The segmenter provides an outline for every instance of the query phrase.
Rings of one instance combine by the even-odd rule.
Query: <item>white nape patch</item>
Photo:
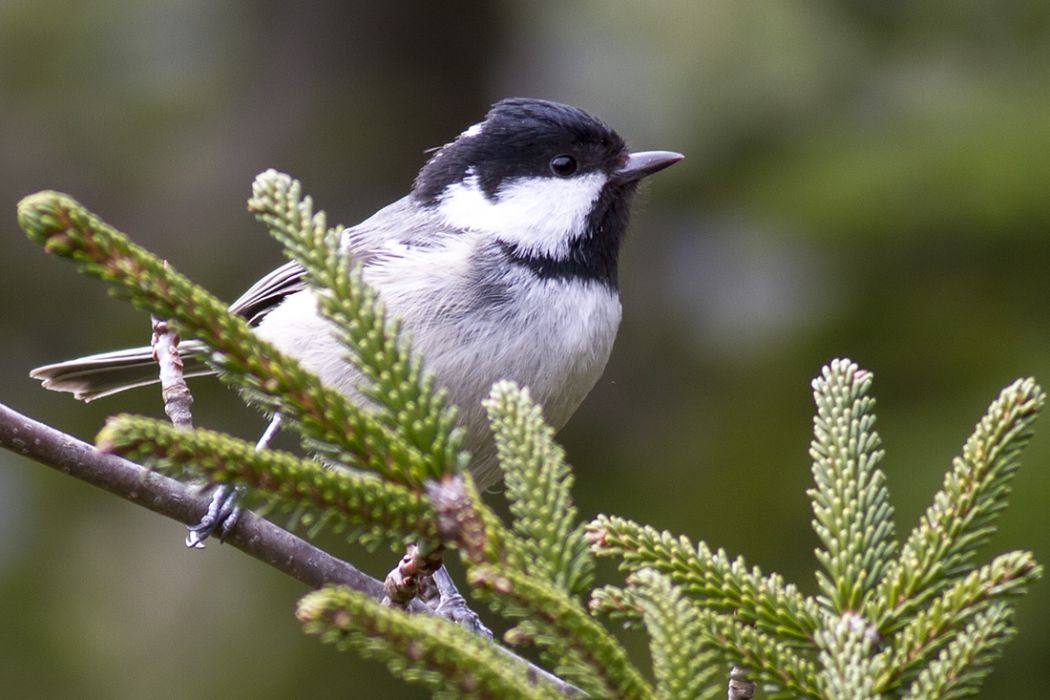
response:
[[[460,137],[473,137],[481,134],[483,129],[484,122],[480,122],[475,124],[474,124],[469,127],[461,133]]]
[[[607,180],[603,173],[594,173],[567,178],[547,177],[518,178],[507,182],[498,190],[494,200],[489,200],[481,189],[476,175],[469,171],[466,178],[447,187],[439,199],[438,211],[449,225],[462,229],[483,231],[518,247],[522,253],[560,258],[568,254],[571,241],[583,232],[587,217]]]
[[[392,239],[385,242],[382,247],[385,252],[391,253],[397,255],[404,255],[410,252],[410,247],[401,241],[396,239]]]

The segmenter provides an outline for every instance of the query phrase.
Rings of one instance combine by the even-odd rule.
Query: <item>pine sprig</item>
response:
[[[698,609],[699,631],[726,662],[749,668],[749,678],[766,683],[774,697],[888,697],[907,691],[917,698],[918,688],[946,688],[952,693],[972,693],[987,673],[987,665],[1010,634],[1003,625],[986,619],[988,610],[1004,606],[1041,576],[1041,569],[1027,552],[1011,552],[976,570],[970,569],[976,549],[986,544],[1009,494],[1009,483],[1044,395],[1029,379],[1007,388],[990,408],[924,520],[896,559],[892,517],[884,476],[876,465],[881,456],[869,392],[871,376],[848,361],[835,361],[813,384],[818,407],[813,448],[815,526],[826,548],[818,553],[828,572],[822,579],[824,598],[807,599],[776,576],[768,578],[700,545],[619,518],[600,516],[588,527],[587,536],[597,554],[621,556],[620,568],[635,572],[649,567],[666,575]],[[592,595],[592,607],[630,621],[641,615],[636,593],[628,588],[605,587]],[[961,658],[988,659],[961,683]],[[916,563],[919,550],[930,565],[924,568]],[[940,664],[937,678],[930,675],[931,665]]]
[[[594,615],[606,615],[611,619],[621,622],[625,628],[630,629],[637,628],[641,620],[641,607],[634,598],[633,590],[629,587],[625,588],[611,585],[607,585],[592,589],[589,607]],[[653,571],[647,569],[641,571]]]
[[[174,323],[183,337],[197,337],[215,351],[211,361],[224,370],[219,377],[241,389],[269,410],[278,410],[300,430],[320,452],[338,462],[376,472],[393,481],[419,489],[432,471],[423,455],[395,431],[336,390],[330,388],[288,356],[254,334],[243,319],[229,312],[223,303],[86,210],[72,198],[55,192],[42,192],[22,199],[18,209],[19,224],[32,240],[43,245],[48,252],[75,261],[83,273],[106,281],[115,295],[129,299],[135,306]]]
[[[488,641],[438,616],[409,614],[395,608],[383,606],[369,597],[345,587],[328,587],[309,594],[300,601],[296,614],[306,631],[342,649],[354,648],[366,656],[384,661],[394,675],[432,690],[437,698],[519,698],[523,700],[562,698],[557,690],[541,678],[532,678],[523,664],[511,662]]]
[[[654,675],[656,680],[655,697],[663,699],[693,700],[703,697],[710,697],[715,689],[721,690],[724,685],[724,677],[727,669],[717,662],[717,657],[704,642],[704,638],[696,634],[699,622],[695,607],[684,598],[678,588],[672,584],[669,578],[650,569],[642,569],[629,577],[627,590],[649,634]]]
[[[512,635],[512,640],[518,642],[528,640],[541,647],[545,659],[554,663],[554,672],[595,696],[638,699],[651,697],[651,688],[628,659],[622,647],[610,633],[594,620],[578,602],[564,591],[540,579],[526,575],[513,568],[482,564],[468,570],[468,580],[481,599],[500,614],[512,619],[525,619],[527,623]]]
[[[807,655],[814,647],[803,648],[793,647],[748,625],[741,623],[730,614],[721,613],[686,597],[691,606],[695,622],[691,625],[695,638],[703,640],[706,666],[726,672],[731,666],[746,666],[749,679],[767,684],[772,697],[796,698],[803,697],[820,697],[815,687],[817,668]],[[641,569],[628,577],[627,588],[608,586],[593,591],[591,609],[630,624],[642,619],[643,610],[634,581],[637,575],[651,569]]]
[[[97,438],[98,449],[144,463],[165,472],[190,470],[207,478],[209,482],[242,485],[268,495],[272,504],[280,506],[300,506],[320,511],[320,520],[336,532],[351,529],[357,541],[370,545],[382,542],[397,546],[410,537],[432,542],[438,541],[433,508],[424,496],[398,485],[367,475],[326,467],[316,462],[276,450],[258,450],[251,444],[225,434],[203,429],[184,430],[163,421],[127,415],[119,415],[109,419]]]
[[[834,360],[813,383],[817,414],[814,420],[814,439],[810,448],[816,487],[809,491],[814,511],[813,527],[824,546],[815,553],[825,571],[818,572],[818,583],[835,614],[862,610],[872,591],[879,582],[897,549],[894,532],[893,514],[883,472],[876,467],[883,455],[878,434],[874,429],[874,399],[867,395],[871,385],[871,374],[844,360]]]
[[[817,679],[821,697],[830,699],[849,698],[853,700],[878,700],[883,697],[876,689],[874,681],[881,669],[884,659],[872,653],[875,641],[872,637],[870,625],[856,613],[847,613],[838,618],[831,620],[829,625],[818,633],[817,642],[820,652],[819,658],[822,669]]]
[[[970,624],[942,651],[937,659],[924,668],[904,696],[904,700],[927,700],[934,697],[940,700],[953,700],[977,695],[982,684],[991,671],[991,664],[1001,655],[1003,647],[1014,636],[1015,631],[1011,623],[1012,614],[1010,605],[999,602],[978,613]]]
[[[816,698],[820,696],[815,685],[817,671],[814,663],[797,649],[748,625],[740,624],[729,614],[718,613],[698,607],[699,632],[711,643],[710,648],[725,669],[737,664],[747,668],[749,679],[769,685],[780,692],[783,697],[802,698]]]
[[[509,381],[495,384],[485,404],[496,443],[513,520],[513,529],[522,542],[521,556],[512,562],[524,571],[541,576],[554,585],[574,595],[588,589],[593,576],[593,560],[583,535],[583,526],[577,523],[577,512],[571,501],[572,473],[564,459],[564,450],[554,442],[554,432],[543,420],[541,409],[530,397],[528,392]]]
[[[993,603],[1001,603],[1024,594],[1029,586],[1041,577],[1042,569],[1029,552],[1011,552],[997,557],[991,562],[959,580],[923,609],[896,633],[886,672],[878,681],[877,687],[885,693],[913,679],[953,637],[952,633],[962,629]]]
[[[909,537],[879,590],[879,625],[884,633],[897,629],[915,612],[966,572],[978,550],[988,542],[996,529],[998,517],[1009,495],[1012,478],[1020,464],[1020,456],[1033,434],[1033,424],[1045,400],[1045,393],[1031,378],[1015,382],[1001,392],[980,421],[945,479],[944,486]]]
[[[690,697],[707,693],[706,675],[738,664],[777,698],[963,697],[976,692],[1011,632],[1012,601],[1043,572],[1028,552],[1010,552],[975,570],[973,560],[994,532],[1045,393],[1030,379],[1003,390],[975,430],[931,506],[902,547],[897,545],[870,392],[871,375],[847,360],[835,360],[813,384],[817,409],[812,446],[814,527],[820,539],[820,597],[803,597],[794,586],[706,546],[618,518],[601,516],[582,530],[571,500],[572,473],[528,392],[502,382],[486,402],[506,480],[513,519],[510,529],[478,497],[452,410],[361,273],[296,181],[271,171],[257,179],[250,207],[307,270],[321,312],[328,317],[361,377],[360,392],[368,407],[325,385],[227,311],[223,304],[63,195],[44,191],[19,203],[19,221],[32,240],[110,284],[111,291],[175,325],[183,337],[197,337],[214,352],[209,359],[223,378],[269,411],[280,411],[327,460],[352,470],[334,469],[205,430],[179,430],[157,421],[120,415],[99,434],[101,447],[163,468],[188,467],[216,482],[248,485],[277,503],[320,510],[322,521],[365,530],[366,540],[392,542],[410,536],[426,545],[459,547],[477,597],[517,624],[507,639],[535,643],[546,662],[592,695],[623,698]],[[440,618],[410,616],[345,589],[326,589],[305,598],[298,613],[310,632],[385,660],[400,676],[433,689],[439,697],[553,697],[558,691],[485,641]],[[620,569],[630,572],[625,588],[606,587],[592,595],[591,607],[644,623],[649,633],[657,686],[650,687],[617,640],[586,611],[575,595],[591,583],[593,553],[621,557]]]
[[[388,427],[401,433],[409,444],[425,456],[429,477],[436,479],[466,465],[460,433],[456,428],[456,410],[446,402],[446,391],[437,389],[434,375],[424,372],[422,362],[413,354],[397,320],[388,318],[383,304],[375,290],[364,282],[359,266],[353,266],[350,256],[339,252],[339,228],[327,229],[324,211],[314,212],[311,198],[303,195],[300,183],[287,175],[269,169],[256,178],[248,207],[294,259],[303,265],[320,310],[333,324],[336,336],[348,351],[348,359],[362,373],[364,380],[358,388],[381,409],[378,413]]]
[[[809,644],[820,625],[821,613],[815,601],[802,595],[794,585],[785,583],[779,575],[764,576],[758,567],[748,568],[742,557],[731,561],[723,549],[713,553],[705,543],[693,544],[684,536],[680,537],[615,516],[600,515],[586,527],[587,536],[595,553],[601,556],[619,556],[620,568],[631,572],[651,568],[668,576],[698,604],[716,611],[733,614],[740,622],[752,624],[786,644]]]

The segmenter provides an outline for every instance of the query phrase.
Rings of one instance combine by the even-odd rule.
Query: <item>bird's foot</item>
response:
[[[236,524],[242,511],[239,501],[241,490],[224,484],[218,486],[213,493],[207,510],[199,523],[188,527],[188,533],[185,539],[185,543],[188,548],[201,549],[205,547],[204,541],[210,536],[217,534],[221,543]]]
[[[205,548],[204,540],[218,532],[219,542],[223,541],[238,521],[242,510],[239,503],[243,488],[223,484],[217,487],[213,493],[207,511],[198,524],[187,527],[189,531],[184,541],[188,548],[199,549]],[[267,448],[282,426],[282,416],[278,413],[273,416],[267,428],[256,444],[256,451]]]
[[[493,632],[483,624],[478,614],[468,607],[464,598],[458,591],[451,577],[443,565],[431,577],[438,594],[438,602],[434,609],[436,614],[441,615],[472,632],[488,639],[493,639]]]

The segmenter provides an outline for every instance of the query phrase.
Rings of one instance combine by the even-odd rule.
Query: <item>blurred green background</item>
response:
[[[499,2],[399,3],[0,2],[0,206],[5,208],[0,286],[0,401],[90,440],[108,414],[128,410],[160,415],[159,395],[147,390],[86,405],[40,389],[26,374],[35,365],[146,341],[149,320],[26,241],[14,222],[17,199],[42,188],[63,190],[227,300],[282,260],[278,247],[244,211],[252,176],[270,166],[295,174],[335,221],[352,224],[406,192],[429,147],[445,143],[502,96],[529,95],[575,103],[604,118],[637,147],[681,150],[688,160],[652,180],[622,260],[624,323],[606,375],[561,436],[578,471],[577,498],[583,514],[617,513],[721,546],[812,591],[815,539],[809,525],[810,380],[830,357],[846,355],[874,371],[887,470],[901,534],[917,520],[978,417],[1003,385],[1024,374],[1050,384],[1050,5],[1043,0],[976,2]],[[6,697],[420,697],[380,667],[302,636],[291,612],[303,587],[229,548],[185,551],[182,527],[5,452],[0,454],[0,684]],[[1029,547],[1050,564],[1050,427],[1044,422],[1028,453],[992,551]],[[1020,633],[986,687],[984,698],[1027,696],[1050,684],[1050,603],[1045,582],[1019,608]],[[264,424],[214,381],[196,382],[196,422],[253,438]],[[392,565],[392,555],[367,556],[340,542],[339,550],[379,575]]]

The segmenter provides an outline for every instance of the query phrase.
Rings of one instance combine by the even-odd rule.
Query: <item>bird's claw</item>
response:
[[[490,640],[494,638],[493,632],[483,624],[479,616],[467,606],[465,599],[458,591],[451,577],[442,565],[432,576],[438,595],[438,603],[433,612],[450,620],[472,632]]]
[[[219,485],[213,493],[207,511],[197,525],[187,526],[188,532],[184,542],[188,548],[199,549],[205,548],[205,540],[210,536],[217,534],[221,543],[236,524],[240,516],[242,510],[239,504],[240,490],[226,485]]]
[[[489,640],[494,638],[493,632],[482,623],[480,616],[468,607],[464,598],[460,595],[442,599],[435,610],[436,614],[440,615],[462,627]]]

